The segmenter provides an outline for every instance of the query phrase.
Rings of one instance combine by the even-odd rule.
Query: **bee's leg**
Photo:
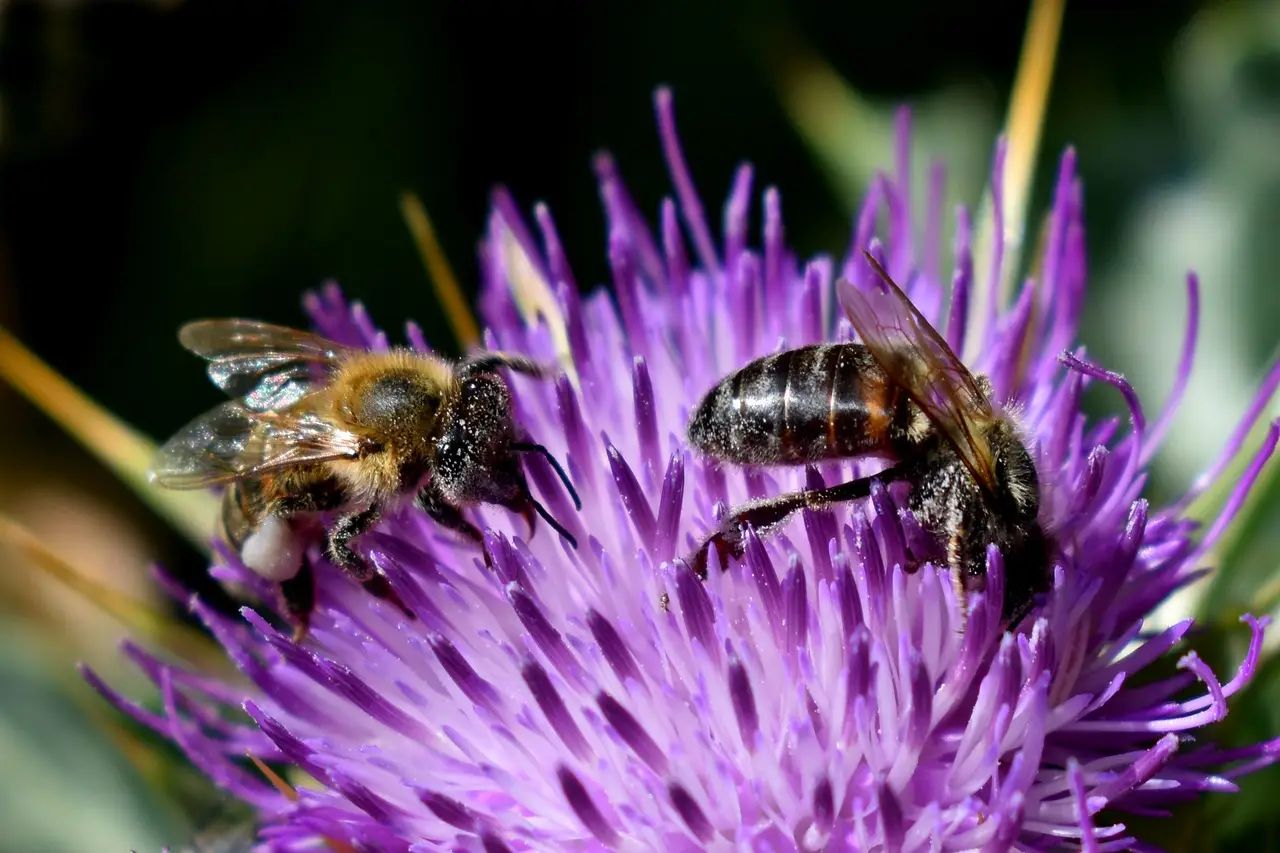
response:
[[[380,574],[349,546],[349,542],[373,526],[380,518],[380,507],[374,504],[365,509],[352,512],[340,517],[328,532],[327,555],[334,564],[362,586],[364,590],[378,599],[387,601],[399,608],[409,619],[416,619],[416,614],[404,604],[387,579]]]
[[[904,468],[895,465],[872,476],[825,488],[800,491],[750,502],[732,509],[720,525],[720,529],[705,539],[691,559],[691,566],[700,578],[706,579],[709,550],[714,546],[724,566],[729,556],[741,557],[744,551],[743,528],[748,525],[759,533],[764,533],[786,521],[795,512],[802,509],[825,509],[831,505],[869,497],[873,480],[887,481],[899,478]]]
[[[706,580],[709,553],[712,548],[719,554],[722,567],[727,565],[729,557],[740,557],[744,554],[743,527],[749,525],[759,533],[763,533],[786,520],[789,516],[806,505],[806,493],[796,492],[751,502],[731,509],[729,514],[722,521],[719,529],[704,540],[690,560],[691,567],[700,578]]]
[[[555,368],[518,354],[499,352],[484,352],[461,363],[458,368],[459,375],[464,376],[482,373],[492,373],[502,367],[515,372],[539,378],[546,378],[554,373]]]
[[[349,548],[347,542],[369,528],[377,519],[377,508],[371,506],[374,515],[361,521],[359,512],[341,517],[329,533],[326,551],[331,561],[363,586],[366,591],[380,599],[389,601],[401,609],[412,620],[416,615],[403,603],[385,578],[373,571],[361,557]],[[347,494],[341,484],[331,478],[325,477],[305,484],[295,492],[272,502],[269,508],[271,514],[286,518],[294,515],[315,513],[336,510],[347,502]],[[293,601],[302,608],[305,594],[306,612],[308,616],[313,608],[315,592],[312,568],[304,557],[300,573],[282,586],[282,594],[285,598],[286,611],[293,616]],[[299,629],[304,635],[308,625],[301,621]],[[299,589],[290,589],[289,583],[298,585]]]
[[[558,534],[566,540],[575,551],[578,547],[577,540],[564,526],[549,513],[547,509],[532,496],[523,477],[518,475],[518,491],[514,498],[501,503],[505,508],[520,515],[526,523],[528,534],[528,540],[532,540],[536,530],[536,518],[541,517]]]
[[[1029,598],[1024,601],[1019,602],[1007,608],[1007,610],[1002,619],[1002,625],[1007,629],[1013,629],[1017,627],[1024,617],[1034,609],[1037,603],[1034,598]]]
[[[537,514],[533,507],[533,498],[525,499],[521,496],[502,504],[505,508],[520,515],[526,525],[527,534],[526,541],[531,541],[536,533],[536,524]]]
[[[482,550],[487,568],[493,569],[492,558],[484,544],[484,537],[482,531],[464,516],[461,510],[455,505],[447,501],[429,482],[420,492],[417,499],[419,504],[435,522],[446,528],[462,534],[477,544]]]
[[[364,590],[378,599],[387,601],[401,610],[408,619],[413,620],[417,619],[416,615],[403,601],[395,591],[388,580],[383,575],[375,573],[369,578],[360,582]]]
[[[377,598],[388,601],[396,606],[410,619],[416,619],[416,614],[405,605],[385,577],[379,574],[359,555],[350,548],[348,543],[373,526],[380,517],[381,507],[372,503],[369,507],[341,516],[329,531],[327,553],[330,560],[355,580],[359,582],[366,591]]]
[[[365,508],[348,513],[339,517],[328,533],[327,555],[333,563],[357,581],[365,582],[376,576],[374,569],[359,555],[350,548],[348,543],[374,525],[379,520],[381,508],[375,503]]]
[[[309,628],[310,617],[315,605],[315,580],[310,561],[304,558],[299,571],[295,576],[282,582],[280,586],[281,600],[286,617],[294,624],[293,641],[299,644],[305,637]]]

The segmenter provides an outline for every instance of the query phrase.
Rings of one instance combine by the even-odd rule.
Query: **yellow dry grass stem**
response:
[[[996,233],[993,189],[989,184],[978,208],[981,213],[975,234],[973,258],[978,298],[973,300],[966,349],[975,348],[982,342],[992,303],[998,308],[1005,307],[1012,292],[1015,275],[1019,272],[1029,203],[1065,9],[1065,0],[1033,0],[1004,128],[1006,150],[1002,173],[1003,185],[1001,197],[1003,226],[1000,233]],[[1000,280],[993,283],[989,281],[990,267],[998,244],[1003,250]]]
[[[480,346],[481,338],[478,324],[463,294],[457,278],[437,238],[434,227],[424,207],[416,194],[407,191],[401,194],[400,203],[401,212],[412,235],[438,301],[460,349],[464,351]]]
[[[540,321],[546,324],[556,355],[557,362],[576,388],[578,379],[570,348],[564,316],[551,284],[543,277],[509,228],[501,230],[500,256],[512,297],[524,322],[531,327]],[[418,197],[412,191],[401,194],[401,211],[417,246],[433,289],[461,350],[465,351],[480,346],[481,338],[479,327],[437,238],[429,216]]]
[[[219,501],[209,492],[181,492],[161,489],[148,482],[147,473],[157,450],[155,443],[110,413],[27,349],[8,331],[0,327],[0,376],[55,422],[110,469],[148,505],[203,553],[209,553]]]
[[[292,802],[296,802],[298,798],[297,790],[287,781],[252,753],[246,753],[248,758],[275,789]],[[355,853],[355,848],[345,841],[329,838],[324,839],[333,853]]]
[[[572,355],[566,324],[562,310],[551,285],[539,271],[509,227],[501,228],[500,251],[505,274],[518,310],[527,326],[534,326],[539,321],[546,324],[558,364],[568,377],[575,388],[579,388],[579,381]]]
[[[0,514],[0,547],[11,549],[28,563],[84,597],[104,612],[116,619],[141,639],[147,639],[206,673],[230,676],[233,671],[226,656],[213,640],[201,632],[178,621],[146,602],[99,582],[55,553],[40,539],[11,518]]]
[[[291,785],[253,753],[246,753],[248,758],[275,789],[292,802],[297,802],[298,794],[295,788]]]
[[[0,328],[0,376],[98,458],[150,506],[201,551],[208,553],[217,509],[217,499],[205,492],[167,492],[151,485],[146,475],[157,448],[153,442],[109,413],[27,349],[7,331]],[[140,635],[209,672],[227,672],[231,668],[210,638],[148,604],[101,583],[54,553],[37,537],[11,518],[0,516],[0,544],[12,549],[34,566],[81,595]]]

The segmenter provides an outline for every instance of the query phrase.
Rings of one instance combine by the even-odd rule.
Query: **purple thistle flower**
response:
[[[546,529],[527,542],[517,518],[489,507],[479,511],[495,561],[490,573],[477,552],[409,509],[361,540],[417,621],[321,564],[310,639],[298,647],[258,609],[228,619],[194,598],[190,604],[253,685],[245,690],[171,666],[132,646],[125,650],[160,687],[159,711],[137,706],[88,673],[95,687],[137,720],[174,740],[212,780],[259,810],[261,850],[301,851],[328,837],[368,850],[651,850],[856,851],[1136,849],[1120,813],[1159,814],[1273,761],[1280,741],[1231,752],[1192,742],[1186,735],[1221,719],[1258,664],[1265,620],[1243,618],[1252,640],[1240,669],[1224,681],[1188,650],[1171,679],[1131,682],[1182,642],[1191,620],[1151,635],[1142,628],[1156,605],[1196,576],[1278,441],[1275,425],[1220,516],[1201,536],[1183,511],[1234,459],[1280,377],[1276,370],[1219,459],[1178,504],[1155,511],[1141,497],[1146,469],[1187,381],[1197,326],[1198,283],[1189,275],[1190,316],[1183,357],[1166,411],[1150,426],[1129,384],[1072,351],[1087,280],[1081,192],[1072,151],[1062,157],[1040,274],[966,343],[967,317],[1002,269],[975,269],[967,212],[959,210],[948,288],[941,269],[942,170],[932,170],[922,229],[911,207],[908,115],[900,114],[896,171],[873,182],[844,257],[801,261],[785,246],[779,192],[763,192],[762,248],[751,248],[752,168],[736,173],[718,246],[680,154],[669,92],[656,96],[661,140],[676,189],[651,232],[608,159],[597,161],[614,289],[581,296],[548,211],[538,206],[530,228],[507,193],[498,191],[482,259],[486,346],[555,358],[547,326],[526,326],[512,298],[501,243],[511,233],[558,296],[579,383],[513,380],[519,421],[566,464],[585,505],[578,514],[544,459],[528,460],[533,491],[582,543],[576,552]],[[876,488],[867,502],[799,515],[767,540],[748,534],[745,557],[700,582],[681,559],[715,526],[721,505],[855,476],[862,462],[806,469],[725,470],[691,456],[682,436],[691,407],[723,374],[775,349],[849,336],[834,293],[837,276],[866,281],[860,248],[870,246],[928,319],[1020,410],[1041,470],[1046,522],[1065,550],[1047,601],[1009,634],[1000,628],[1001,554],[990,551],[988,588],[962,613],[947,571],[906,559],[921,535],[897,489]],[[306,300],[317,329],[340,342],[388,346],[362,309],[330,287]],[[245,753],[299,767],[318,782],[288,799],[243,763]],[[1116,387],[1130,415],[1089,424],[1079,409],[1082,390],[1095,381]],[[224,552],[211,571],[275,599],[254,575]]]

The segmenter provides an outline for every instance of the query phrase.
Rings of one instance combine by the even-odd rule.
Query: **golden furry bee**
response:
[[[742,526],[749,525],[763,535],[802,508],[820,508],[869,496],[872,480],[910,482],[909,506],[924,528],[940,538],[962,604],[967,593],[985,588],[987,544],[999,545],[1004,560],[1005,588],[1003,611],[1006,624],[1018,620],[1049,585],[1050,542],[1039,519],[1041,492],[1036,466],[1010,415],[994,404],[989,379],[971,374],[870,253],[864,253],[885,288],[869,295],[843,280],[837,283],[850,320],[862,343],[822,344],[781,352],[756,360],[723,379],[707,393],[690,418],[688,441],[709,458],[741,465],[794,465],[865,456],[886,456],[893,464],[876,475],[838,485],[762,499],[734,508],[691,558],[693,568],[705,577],[708,552],[713,547],[724,557],[742,554]]]
[[[211,381],[233,398],[191,421],[162,447],[150,475],[153,482],[170,489],[192,489],[223,485],[222,532],[250,569],[280,584],[286,610],[303,635],[314,603],[314,579],[303,555],[307,530],[318,526],[321,513],[339,513],[326,534],[326,557],[376,596],[395,599],[388,583],[352,547],[353,540],[402,502],[413,499],[434,520],[483,546],[483,533],[462,513],[469,505],[495,504],[521,514],[533,532],[536,513],[576,548],[574,538],[530,495],[519,454],[536,453],[548,459],[579,509],[578,497],[562,468],[546,449],[524,437],[514,421],[510,389],[498,371],[503,369],[545,379],[548,370],[523,356],[485,351],[456,364],[409,348],[372,352],[346,347],[311,333],[244,319],[194,321],[180,328],[179,342],[206,361]]]

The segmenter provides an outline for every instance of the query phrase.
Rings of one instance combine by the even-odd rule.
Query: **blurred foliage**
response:
[[[158,850],[163,843],[181,837],[182,820],[154,778],[148,778],[127,761],[118,743],[87,723],[91,719],[101,719],[110,710],[100,706],[87,710],[83,702],[93,700],[82,691],[68,690],[68,683],[76,677],[74,671],[55,666],[56,661],[30,647],[30,634],[21,623],[6,623],[0,631],[0,642],[6,650],[23,649],[24,654],[0,654],[0,680],[6,686],[0,693],[0,763],[5,778],[0,799],[0,824],[5,827],[0,850],[16,853],[103,850]]]
[[[300,324],[300,293],[334,278],[393,333],[410,317],[444,350],[453,345],[398,207],[404,190],[420,196],[451,265],[469,287],[491,186],[505,182],[523,205],[548,201],[582,284],[607,282],[605,238],[589,157],[602,146],[612,150],[642,209],[654,213],[667,187],[649,101],[655,84],[671,83],[690,168],[713,217],[739,159],[755,163],[759,182],[781,188],[788,238],[802,255],[845,246],[852,212],[873,170],[888,163],[892,107],[905,102],[916,108],[916,163],[943,157],[949,165],[949,200],[977,203],[1007,101],[1027,13],[1022,2],[842,4],[749,0],[730,13],[716,3],[576,4],[184,1],[0,5],[0,322],[91,396],[146,434],[161,438],[218,396],[173,338],[177,324],[200,315],[243,315]],[[1278,341],[1280,243],[1280,5],[1261,1],[1173,2],[1154,7],[1097,2],[1068,5],[1031,207],[1034,229],[1063,146],[1077,146],[1086,194],[1092,289],[1083,337],[1094,357],[1130,376],[1153,416],[1171,383],[1185,315],[1183,274],[1197,268],[1203,285],[1200,352],[1186,402],[1152,475],[1156,504],[1176,496],[1211,459],[1248,402]],[[104,631],[67,620],[73,605],[42,591],[11,599],[26,617],[42,602],[42,622],[13,622],[0,653],[3,850],[155,849],[186,831],[236,817],[164,746],[102,726],[104,706],[69,674],[79,648],[103,648]],[[85,453],[0,387],[0,403],[14,413],[0,429],[0,509],[43,531],[89,502],[131,535],[95,555],[93,538],[58,540],[64,558],[135,584],[157,557],[189,580],[203,573],[203,558],[106,477]],[[1220,671],[1238,665],[1245,631],[1234,619],[1275,576],[1280,553],[1280,478],[1274,476],[1220,556],[1225,563],[1203,604],[1211,620],[1194,644]],[[1269,806],[1280,772],[1250,778],[1241,796],[1208,798],[1162,829],[1180,850],[1274,849],[1280,819]],[[1280,733],[1280,668],[1271,657],[1221,729],[1227,742],[1240,743]],[[38,654],[32,641],[60,618],[78,629]],[[1113,395],[1090,398],[1094,412],[1116,412]],[[133,767],[116,756],[118,743],[133,742]],[[1170,612],[1194,609],[1195,599],[1178,599]]]

